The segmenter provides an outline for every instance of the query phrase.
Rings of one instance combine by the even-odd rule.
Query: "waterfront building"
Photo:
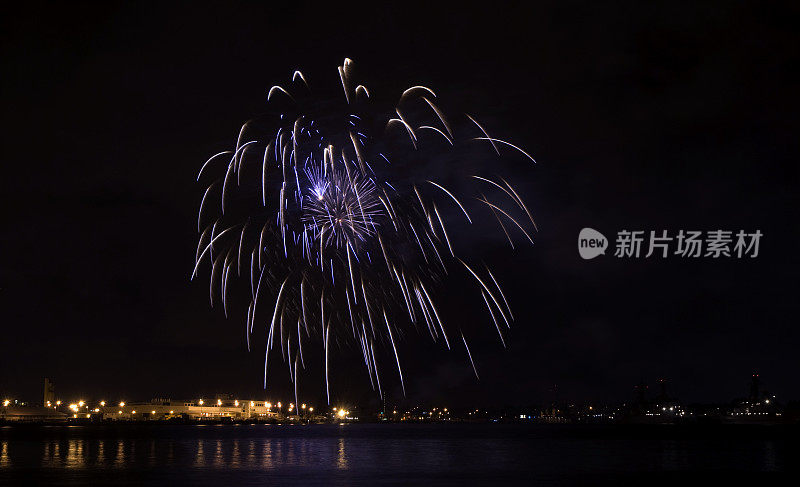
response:
[[[279,419],[279,411],[275,410],[269,402],[262,400],[246,400],[211,398],[200,398],[188,400],[156,399],[146,402],[106,404],[92,411],[105,420],[162,420],[176,418],[198,420],[225,419],[238,420],[251,419],[258,420]]]

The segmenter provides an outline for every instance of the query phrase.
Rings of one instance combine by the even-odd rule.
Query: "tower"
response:
[[[658,398],[660,401],[665,402],[670,400],[670,398],[667,390],[668,380],[664,378],[660,378],[662,379],[659,379],[660,390],[660,394]]]
[[[50,378],[45,378],[44,381],[43,406],[47,406],[49,402],[50,403],[54,403],[55,401],[54,388],[54,384],[48,379]]]
[[[750,388],[750,402],[756,402],[759,400],[760,392],[760,385],[759,374],[755,373],[757,374],[753,374],[751,383]]]
[[[634,388],[635,392],[635,400],[637,404],[642,405],[645,403],[647,398],[646,395],[648,387],[645,383],[643,378]]]

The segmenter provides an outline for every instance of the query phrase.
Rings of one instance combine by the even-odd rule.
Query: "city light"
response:
[[[374,414],[379,419],[386,421],[450,421],[462,419],[461,415],[452,418],[448,408],[416,406],[407,411],[386,408],[382,411],[360,411],[355,413],[342,406],[328,408],[324,406],[320,416],[313,416],[314,408],[306,403],[297,404],[292,402],[286,404],[287,412],[264,410],[264,406],[271,407],[273,403],[249,400],[244,401],[234,400],[234,404],[242,409],[211,412],[206,412],[195,406],[204,404],[204,400],[200,399],[195,402],[171,403],[178,410],[161,410],[141,411],[142,417],[136,419],[137,409],[125,413],[122,407],[117,411],[119,416],[114,417],[110,405],[104,410],[100,405],[106,406],[106,401],[101,401],[92,409],[85,400],[68,403],[68,411],[73,414],[61,415],[67,418],[100,420],[140,421],[145,419],[168,421],[177,417],[196,420],[216,418],[220,419],[269,421],[281,423],[304,422],[326,417],[337,422],[359,421],[362,414],[370,418]],[[597,408],[587,404],[581,405],[565,404],[563,416],[561,409],[551,408],[547,411],[506,414],[494,415],[488,411],[475,409],[467,414],[471,417],[494,421],[512,419],[551,422],[607,421],[631,416],[624,404],[611,412],[608,405],[598,404]],[[742,400],[736,408],[726,411],[716,407],[717,413],[706,413],[701,411],[703,416],[717,414],[724,422],[734,416],[781,417],[780,404],[775,402],[775,395],[768,398],[762,396],[758,399]],[[671,400],[665,404],[660,401],[651,403],[640,415],[660,417],[665,421],[689,420],[695,413],[684,405]],[[5,398],[2,402],[3,407],[15,406],[26,407],[28,403]],[[134,402],[131,407],[135,404],[166,406],[171,404],[155,398],[149,403]],[[231,404],[225,405],[222,399],[218,398],[209,410],[213,411],[213,405],[229,408]],[[12,413],[3,409],[0,413],[4,418]],[[50,407],[54,407],[55,401],[43,401]],[[242,408],[249,402],[254,409]],[[277,408],[282,408],[282,403],[276,402]],[[119,402],[120,406],[125,406],[125,402]]]
[[[121,407],[124,407],[125,406],[125,402],[123,401],[119,403],[120,408]]]
[[[104,400],[100,402],[100,406],[103,407],[104,407],[106,403]]]

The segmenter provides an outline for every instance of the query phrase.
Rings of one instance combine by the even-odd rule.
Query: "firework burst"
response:
[[[470,174],[477,191],[466,201],[426,174],[399,177],[397,159],[404,160],[409,152],[419,153],[425,132],[434,133],[449,150],[468,143],[497,153],[508,150],[535,162],[525,151],[510,142],[492,137],[475,119],[466,114],[465,124],[471,136],[461,138],[435,102],[436,94],[425,86],[413,86],[402,93],[391,117],[376,116],[368,88],[353,81],[352,63],[348,58],[337,70],[344,94],[340,116],[316,109],[331,102],[314,99],[304,75],[296,70],[288,87],[273,86],[266,95],[273,112],[242,125],[233,149],[213,155],[202,167],[196,180],[208,181],[198,212],[199,239],[192,279],[203,262],[210,262],[209,297],[213,306],[219,302],[228,316],[230,288],[237,279],[246,283],[248,302],[244,330],[249,351],[256,327],[267,326],[263,384],[266,388],[270,356],[279,350],[297,394],[298,369],[304,369],[309,346],[321,342],[324,353],[326,389],[330,402],[330,353],[337,344],[350,343],[359,347],[374,390],[381,392],[380,351],[387,351],[405,392],[401,358],[396,345],[406,326],[425,327],[434,341],[463,349],[474,372],[478,375],[464,331],[447,325],[436,305],[436,292],[444,280],[460,274],[473,281],[503,344],[514,315],[490,268],[466,262],[456,253],[457,235],[447,230],[452,218],[461,218],[470,226],[475,210],[491,214],[513,248],[516,234],[531,242],[536,223],[518,193],[505,179]],[[487,191],[498,197],[491,201],[486,195]]]

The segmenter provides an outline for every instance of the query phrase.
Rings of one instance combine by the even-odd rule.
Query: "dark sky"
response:
[[[337,81],[335,68],[346,56],[355,60],[370,89],[399,94],[407,85],[424,84],[534,155],[539,164],[518,171],[516,179],[540,226],[533,248],[489,248],[484,258],[498,270],[517,315],[506,350],[490,332],[472,348],[482,379],[476,382],[463,355],[431,345],[428,337],[409,334],[402,344],[409,398],[442,404],[531,404],[554,399],[625,400],[638,380],[670,379],[672,392],[685,401],[726,401],[745,394],[750,374],[757,371],[780,400],[799,399],[798,361],[797,94],[798,10],[755,2],[619,2],[486,3],[481,10],[464,5],[365,7],[331,1],[322,6],[297,2],[246,4],[36,5],[1,16],[3,176],[0,287],[0,394],[39,401],[42,377],[52,377],[61,397],[148,399],[153,396],[193,397],[221,392],[261,395],[262,354],[246,351],[240,316],[227,320],[207,303],[207,281],[189,282],[196,244],[196,210],[203,188],[195,185],[196,172],[209,155],[230,147],[241,123],[264,108],[267,89],[301,67],[311,78]],[[610,254],[585,262],[577,254],[577,235],[582,227],[595,227],[613,240],[618,230],[762,230],[761,254],[755,259],[619,259]],[[357,353],[343,356],[332,379],[335,400],[364,401],[370,387]],[[484,314],[459,312],[458,296],[450,296],[451,320],[492,328]],[[312,372],[303,389],[311,401],[322,402],[325,384]],[[289,382],[276,374],[270,397],[288,397]],[[390,387],[393,400],[400,400],[396,383]]]

